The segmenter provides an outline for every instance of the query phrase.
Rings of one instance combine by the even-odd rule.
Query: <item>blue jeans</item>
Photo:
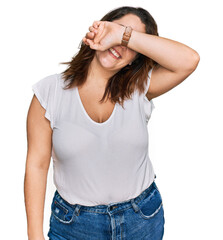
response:
[[[164,233],[164,223],[165,223],[162,199],[161,195],[154,181],[151,185],[135,198],[122,202],[105,205],[87,206],[76,204],[72,205],[63,199],[56,190],[53,199],[51,206],[50,227],[48,234],[49,240],[162,240]]]

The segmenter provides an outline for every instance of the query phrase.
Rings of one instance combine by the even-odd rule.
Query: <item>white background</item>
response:
[[[223,136],[223,99],[222,95],[223,87],[222,60],[223,49],[222,18],[222,9],[219,1],[191,1],[164,0],[112,1],[67,1],[50,0],[28,1],[21,0],[1,2],[0,6],[1,42],[0,46],[1,76],[0,100],[1,114],[1,172],[0,176],[1,192],[0,202],[1,208],[1,239],[27,239],[23,186],[27,148],[26,129],[26,117],[33,94],[31,88],[32,84],[44,77],[51,74],[62,72],[67,66],[58,63],[72,60],[70,59],[78,50],[78,46],[81,40],[94,20],[100,20],[109,10],[126,5],[146,8],[158,23],[158,35],[184,43],[197,51],[200,56],[200,62],[195,72],[174,89],[154,99],[155,109],[149,122],[149,152],[157,177],[156,182],[162,194],[165,214],[165,227],[164,240],[208,240],[212,239],[217,240],[223,239],[222,227],[223,203],[222,185],[223,181],[223,154],[221,149]],[[53,184],[51,163],[48,178],[45,207],[44,232],[46,237],[48,229],[51,202],[55,188]]]

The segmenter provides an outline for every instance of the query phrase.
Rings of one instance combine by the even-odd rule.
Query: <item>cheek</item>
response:
[[[137,54],[138,53],[132,50],[129,50],[128,52],[128,56],[127,54],[129,61],[133,61],[135,58]]]
[[[99,57],[103,56],[104,52],[96,50],[95,55],[97,58],[101,58]]]
[[[104,59],[107,59],[107,54],[109,54],[105,52],[107,51],[96,51],[95,56],[97,60],[101,62],[102,61],[104,61]]]

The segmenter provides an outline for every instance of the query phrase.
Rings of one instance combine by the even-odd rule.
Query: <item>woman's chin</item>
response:
[[[116,70],[117,68],[117,64],[115,62],[108,59],[104,59],[100,61],[100,63],[102,67],[107,69],[110,70]]]

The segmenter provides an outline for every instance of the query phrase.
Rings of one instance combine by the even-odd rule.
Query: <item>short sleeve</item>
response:
[[[54,124],[54,112],[55,106],[54,108],[55,97],[57,82],[57,74],[53,74],[55,75],[50,75],[41,79],[32,85],[32,90],[33,92],[36,96],[42,107],[46,110],[45,115],[46,118],[50,121],[50,125],[53,130]]]
[[[148,123],[148,122],[151,116],[153,109],[154,111],[155,106],[152,99],[150,101],[146,96],[146,92],[147,94],[150,84],[151,76],[153,68],[151,68],[148,74],[147,82],[146,85],[143,98],[143,104],[145,115],[147,125]]]

